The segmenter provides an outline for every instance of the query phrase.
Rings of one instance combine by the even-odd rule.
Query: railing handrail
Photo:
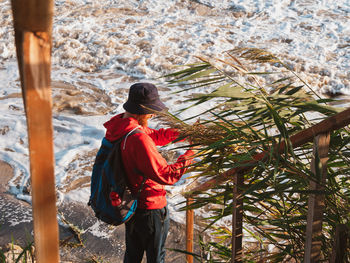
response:
[[[350,124],[350,108],[347,109],[328,118],[316,124],[311,127],[301,131],[294,135],[290,137],[291,146],[294,148],[301,146],[306,143],[312,141],[314,137],[320,134],[337,130],[346,126]],[[251,161],[247,161],[245,166],[243,166],[232,168],[224,172],[220,175],[212,179],[207,181],[200,185],[186,191],[183,196],[187,197],[194,196],[198,192],[205,191],[218,184],[222,183],[227,180],[231,177],[248,171],[254,168],[258,162],[261,162],[269,156],[270,151],[264,151],[253,156],[253,158]],[[275,149],[280,153],[284,151],[285,147],[285,141],[282,141]]]

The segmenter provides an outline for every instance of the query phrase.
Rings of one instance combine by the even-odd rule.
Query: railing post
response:
[[[324,194],[316,193],[309,194],[308,207],[305,248],[304,262],[307,263],[320,262],[321,250],[322,226],[324,206]],[[327,175],[327,166],[330,136],[330,132],[322,134],[315,137],[314,142],[313,158],[311,164],[311,172],[315,175],[315,179],[310,181],[310,190],[315,191],[323,191],[326,183]]]
[[[243,199],[242,192],[244,180],[244,175],[240,174],[236,174],[234,177],[233,195],[232,210],[232,252],[231,263],[237,263],[242,262],[242,243],[243,231],[242,233],[243,225]]]
[[[32,190],[32,200],[36,262],[41,263],[55,263],[59,262],[59,253],[58,230],[55,187],[53,141],[52,112],[51,83],[50,75],[51,71],[51,39],[53,8],[54,6],[53,0],[11,0],[14,21],[15,37],[18,65],[20,74],[23,98],[27,120],[29,149],[30,167]]]
[[[194,221],[194,213],[193,209],[187,209],[186,212],[186,251],[190,253],[193,253],[193,237],[194,231],[193,233]],[[188,254],[186,256],[186,262],[189,263],[193,263],[193,256]],[[193,202],[193,199],[189,197],[186,198],[186,204],[188,208]]]
[[[348,247],[348,240],[349,230],[345,224],[340,224],[336,226],[335,240],[334,240],[332,256],[331,255],[330,263],[341,263],[345,262],[345,257],[346,251]]]

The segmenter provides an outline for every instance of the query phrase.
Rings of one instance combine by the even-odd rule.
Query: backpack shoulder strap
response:
[[[122,137],[122,140],[124,140],[123,145],[123,151],[125,148],[127,137],[138,133],[142,133],[144,132],[139,129],[137,129],[141,127],[140,125],[136,127],[128,133]],[[138,189],[136,197],[138,198],[143,188],[144,184],[147,179],[147,178],[142,172],[135,168],[135,172],[139,174],[143,177],[143,180],[141,184],[139,189]]]
[[[129,136],[134,135],[132,134],[142,133],[142,131],[137,128],[141,128],[141,126],[139,125],[122,137],[122,140],[124,140],[123,146],[123,150],[125,149],[126,141]]]

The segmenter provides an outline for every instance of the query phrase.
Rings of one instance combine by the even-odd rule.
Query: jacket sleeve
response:
[[[141,172],[148,178],[160,184],[165,185],[171,185],[177,182],[186,171],[188,166],[192,163],[194,152],[188,149],[184,154],[179,157],[176,163],[169,165],[165,159],[161,155],[158,151],[154,142],[150,137],[145,134],[139,134],[139,136],[135,135],[129,138],[130,141],[128,147],[132,147],[134,156],[135,167]]]
[[[147,135],[151,137],[154,142],[157,146],[162,146],[167,144],[173,141],[178,138],[179,134],[179,132],[175,129],[172,128],[164,129],[163,128],[158,130],[146,127],[142,129]]]

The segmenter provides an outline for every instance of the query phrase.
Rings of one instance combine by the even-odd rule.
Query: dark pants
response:
[[[165,208],[152,210],[138,209],[133,217],[126,224],[125,233],[126,249],[124,257],[124,263],[138,263],[142,261],[144,251],[146,251],[147,263],[163,263],[165,258],[165,249],[164,247],[169,228],[169,216],[167,207],[163,207]]]

